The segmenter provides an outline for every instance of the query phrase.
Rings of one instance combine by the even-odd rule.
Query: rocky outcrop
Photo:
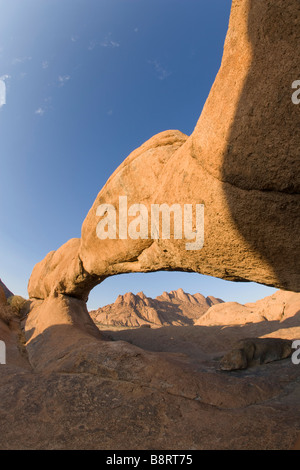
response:
[[[300,293],[294,293],[287,291],[283,291],[279,290],[270,296],[264,298],[253,303],[246,303],[244,306],[236,302],[226,302],[222,304],[213,305],[202,317],[195,321],[196,325],[214,326],[215,325],[234,325],[250,323],[256,323],[266,321],[277,321],[281,322],[285,320],[295,318],[300,312]]]
[[[115,303],[106,306],[90,312],[91,317],[98,326],[102,325],[123,326],[134,327],[146,325],[152,326],[185,325],[191,325],[209,309],[212,304],[217,304],[224,301],[210,297],[206,298],[200,294],[192,295],[184,292],[182,288],[176,291],[166,292],[154,299],[146,297],[142,291],[137,294],[127,293],[123,296],[119,295]]]
[[[12,296],[14,295],[6,286],[2,281],[0,278],[0,287],[4,292],[6,299],[7,299]]]

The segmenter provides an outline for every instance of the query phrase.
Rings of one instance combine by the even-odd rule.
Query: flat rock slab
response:
[[[250,406],[225,409],[203,403],[199,400],[186,398],[148,387],[121,381],[116,381],[89,374],[68,373],[36,374],[13,367],[0,368],[1,393],[0,408],[1,449],[78,449],[135,450],[144,449],[154,450],[175,449],[179,450],[194,449],[290,449],[295,442],[299,431],[299,377],[286,385],[279,395]],[[275,364],[274,373],[282,373],[285,367]]]

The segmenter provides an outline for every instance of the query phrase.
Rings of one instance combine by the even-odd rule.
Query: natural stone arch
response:
[[[82,335],[100,337],[89,317],[85,305],[90,290],[109,276],[121,273],[166,270],[191,271],[235,281],[253,281],[289,290],[299,291],[300,281],[299,211],[300,207],[299,184],[299,117],[298,110],[291,100],[291,84],[296,78],[298,63],[293,48],[299,42],[300,32],[295,18],[300,18],[300,6],[298,0],[242,0],[234,0],[226,39],[221,67],[194,132],[189,137],[176,130],[163,132],[153,137],[129,155],[109,179],[98,195],[83,224],[81,239],[72,239],[55,252],[51,253],[34,268],[28,287],[32,308],[27,323],[28,348],[33,364],[44,364],[47,346],[56,338],[55,343],[59,345],[59,337],[69,337],[70,347],[82,339]],[[148,206],[155,203],[199,203],[205,205],[205,245],[200,251],[186,251],[183,240],[98,240],[96,233],[97,220],[96,209],[102,203],[118,204],[118,197],[126,194],[129,204],[142,203]],[[261,81],[261,73],[265,77],[270,76],[271,94]],[[270,147],[269,134],[276,137],[276,145]],[[262,88],[257,95],[256,83],[261,83]],[[275,53],[273,43],[275,39],[277,46]]]

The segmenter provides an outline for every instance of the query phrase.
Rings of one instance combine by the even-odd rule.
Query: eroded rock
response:
[[[292,353],[292,342],[293,341],[279,338],[251,338],[240,340],[234,347],[234,348],[225,355],[220,362],[220,369],[227,371],[245,369],[251,365],[264,364],[271,362],[276,361],[290,357]]]
[[[235,281],[255,281],[287,290],[300,291],[300,231],[299,158],[298,153],[300,132],[298,108],[291,102],[291,84],[297,78],[298,62],[296,52],[300,37],[299,21],[300,7],[298,0],[267,0],[262,3],[251,0],[234,0],[220,69],[196,127],[191,137],[171,129],[153,137],[129,155],[109,179],[98,195],[83,224],[81,238],[71,240],[58,250],[51,253],[35,267],[29,282],[29,297],[41,301],[29,315],[27,328],[35,329],[36,338],[43,338],[43,329],[50,326],[55,319],[71,328],[77,320],[77,314],[72,311],[72,297],[81,302],[86,301],[89,291],[108,276],[122,273],[167,270],[191,271]],[[153,239],[149,236],[142,239],[99,239],[96,230],[99,220],[97,209],[100,204],[114,204],[119,218],[118,205],[120,196],[127,196],[128,205],[143,204],[149,211],[151,204],[203,204],[205,208],[205,237],[203,249],[186,251],[186,240],[174,239],[172,232],[169,240]],[[51,312],[48,299],[64,297],[68,310]],[[79,331],[86,329],[84,321]]]

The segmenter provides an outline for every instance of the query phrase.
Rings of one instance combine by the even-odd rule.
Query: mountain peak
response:
[[[147,298],[143,292],[141,292],[143,291],[139,292],[135,295],[137,296],[144,300],[144,299],[148,299]]]
[[[132,304],[133,302],[133,305],[136,301],[136,298],[134,294],[131,292],[127,292],[123,297],[123,299],[124,303],[128,304]]]
[[[131,292],[118,296],[114,304],[110,304],[90,313],[96,323],[105,325],[126,326],[139,326],[147,324],[155,326],[178,325],[193,325],[213,304],[222,302],[221,300],[210,297],[206,298],[200,294],[192,295],[187,293],[181,288],[169,293],[165,292],[154,299],[148,298],[143,292],[139,292],[135,295]]]

